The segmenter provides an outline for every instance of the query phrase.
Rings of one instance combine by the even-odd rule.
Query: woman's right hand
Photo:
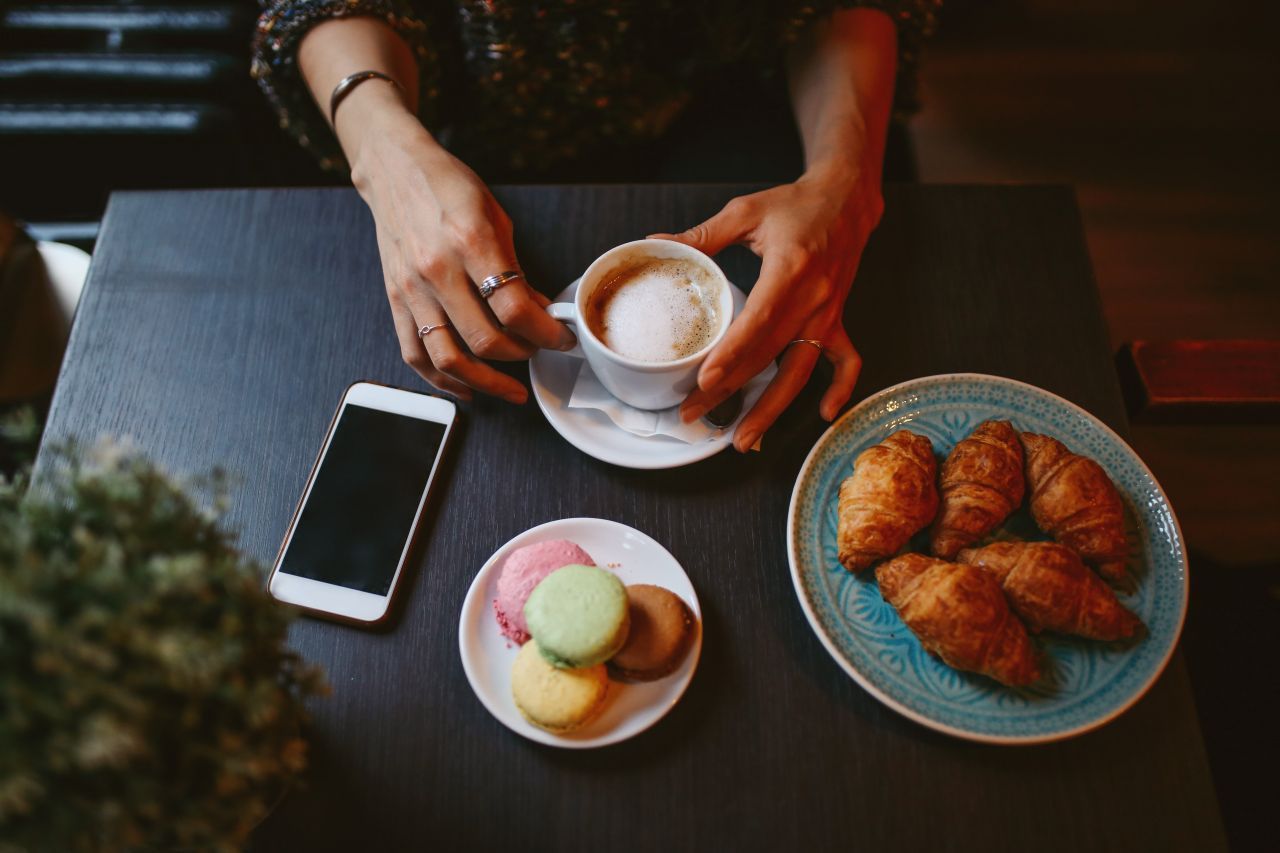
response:
[[[490,275],[521,268],[514,252],[511,221],[476,174],[441,147],[403,105],[394,88],[379,81],[368,81],[352,92],[338,113],[338,126],[352,166],[353,183],[373,213],[388,300],[404,361],[431,385],[468,400],[473,389],[521,404],[528,399],[524,385],[489,365],[483,360],[527,360],[538,347],[569,350],[576,342],[571,330],[544,312],[549,300],[520,279],[501,286],[485,301],[476,285]],[[419,338],[419,328],[449,323]]]

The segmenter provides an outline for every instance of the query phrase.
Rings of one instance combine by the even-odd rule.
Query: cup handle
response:
[[[547,306],[546,311],[552,318],[575,326],[575,334],[579,334],[577,327],[579,318],[576,306],[572,303],[558,302]],[[586,358],[579,342],[571,349],[562,353],[577,358]]]

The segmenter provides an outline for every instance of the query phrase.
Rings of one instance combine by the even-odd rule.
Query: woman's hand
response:
[[[789,51],[788,68],[791,97],[804,147],[806,172],[797,182],[733,200],[713,218],[679,235],[664,235],[714,255],[730,244],[743,243],[762,258],[761,274],[743,311],[700,368],[698,386],[681,407],[686,422],[699,417],[762,370],[775,357],[782,355],[778,374],[737,428],[733,443],[740,452],[751,448],[805,385],[820,354],[817,347],[791,341],[810,340],[822,343],[821,353],[834,365],[834,376],[820,403],[820,415],[830,421],[850,397],[862,363],[842,325],[842,312],[865,242],[882,215],[881,168],[894,84],[897,50],[895,21],[881,10],[859,8],[841,11],[808,32]]]
[[[481,297],[476,285],[490,275],[520,268],[513,247],[511,222],[481,180],[467,166],[443,149],[401,104],[390,85],[377,90],[371,80],[354,91],[338,113],[338,131],[349,145],[353,182],[370,209],[375,222],[387,296],[404,361],[434,387],[468,399],[473,388],[521,404],[528,398],[524,385],[485,363],[485,359],[510,361],[528,359],[538,347],[567,350],[576,342],[570,330],[544,312],[549,301],[521,279],[501,286],[487,300]],[[450,324],[419,337],[420,328]]]
[[[828,171],[811,171],[796,182],[732,200],[714,217],[680,234],[651,235],[682,242],[713,256],[732,243],[744,244],[762,259],[761,272],[743,311],[700,368],[697,387],[681,406],[681,417],[687,422],[696,420],[763,370],[770,361],[781,355],[780,370],[735,432],[734,445],[741,452],[750,449],[806,384],[821,353],[834,365],[834,376],[820,403],[821,417],[831,421],[851,396],[862,363],[843,326],[842,311],[865,243],[884,211],[878,178],[864,181],[856,169],[842,167]],[[803,339],[821,341],[822,349],[803,343],[789,343]]]

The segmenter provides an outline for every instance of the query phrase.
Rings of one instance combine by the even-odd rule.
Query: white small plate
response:
[[[590,369],[582,359],[552,350],[541,349],[532,357],[529,368],[532,392],[541,410],[554,429],[571,444],[588,455],[611,464],[636,469],[667,469],[691,464],[719,453],[732,444],[732,431],[724,430],[705,441],[690,444],[665,436],[639,437],[619,428],[601,411],[586,408],[570,409],[568,403],[580,369]],[[581,279],[572,283],[555,298],[556,302],[573,302]],[[736,285],[730,284],[734,296],[735,316],[741,312],[747,297]]]
[[[669,712],[685,692],[697,668],[702,642],[700,603],[688,577],[674,557],[654,539],[626,525],[613,521],[594,518],[571,518],[548,522],[526,531],[511,539],[489,558],[473,580],[464,601],[459,624],[459,647],[464,670],[476,696],[490,713],[512,731],[534,741],[557,747],[579,749],[600,747],[626,740],[648,729]],[[551,734],[528,723],[516,707],[511,694],[510,673],[519,648],[500,633],[493,608],[501,566],[510,552],[526,544],[563,538],[578,544],[602,567],[613,571],[625,584],[648,583],[663,587],[682,598],[695,616],[693,641],[680,668],[666,678],[644,683],[610,682],[608,699],[600,715],[581,730],[568,735]]]

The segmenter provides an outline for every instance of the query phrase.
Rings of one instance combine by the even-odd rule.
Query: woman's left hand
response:
[[[854,176],[808,173],[798,181],[732,200],[714,217],[682,233],[650,235],[694,246],[711,257],[735,242],[745,245],[762,259],[761,272],[742,312],[701,366],[697,387],[680,407],[685,422],[696,420],[763,370],[770,361],[782,355],[778,373],[735,431],[734,446],[743,453],[751,448],[807,383],[821,353],[834,365],[834,375],[820,403],[820,416],[831,421],[851,396],[862,362],[842,324],[843,308],[867,238],[878,223],[884,207],[878,181],[866,181]],[[790,344],[799,340],[821,341],[822,349],[803,343]]]

